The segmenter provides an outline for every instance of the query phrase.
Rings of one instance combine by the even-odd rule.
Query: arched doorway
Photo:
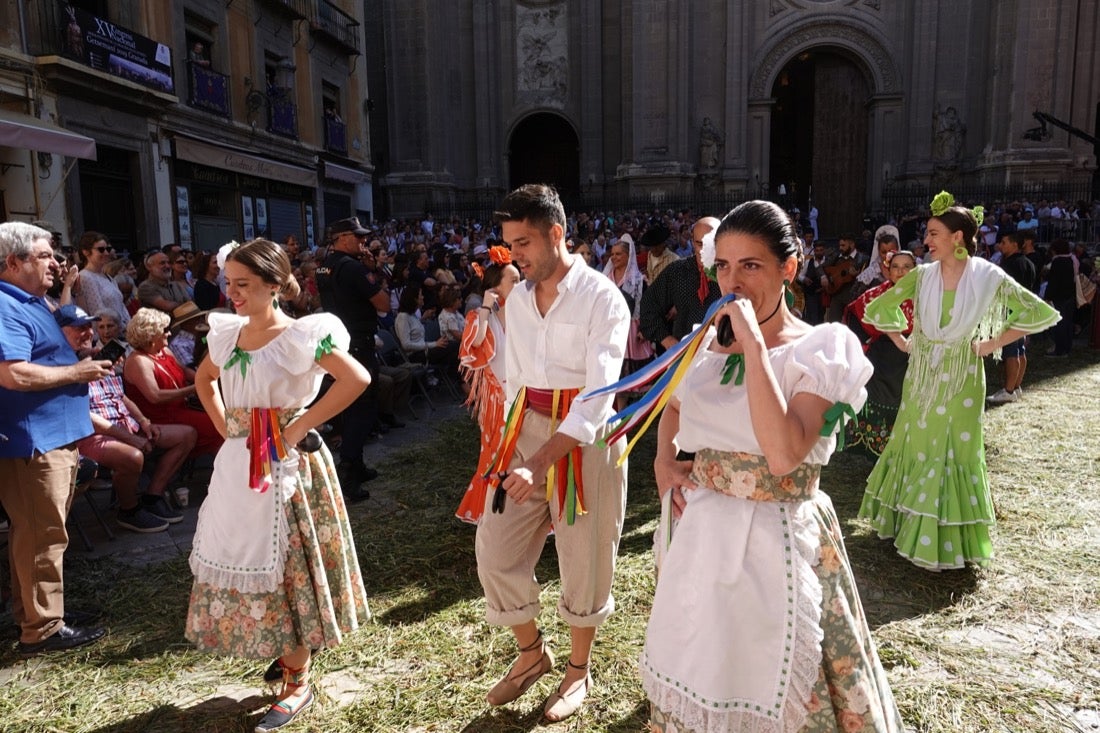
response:
[[[578,195],[580,191],[579,141],[576,132],[566,120],[557,114],[542,112],[531,115],[520,122],[512,133],[509,147],[510,187],[514,188],[527,183],[546,183],[554,185],[561,197],[570,197]]]
[[[867,103],[871,95],[868,79],[862,68],[842,51],[830,48],[815,48],[800,53],[782,68],[774,83],[771,96],[776,100],[771,117],[770,183],[774,194],[782,183],[786,190],[785,206],[799,206],[805,221],[811,201],[819,210],[819,229],[823,238],[861,229],[867,198],[868,116]]]

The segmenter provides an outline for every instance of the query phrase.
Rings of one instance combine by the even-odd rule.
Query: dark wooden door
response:
[[[513,133],[510,146],[510,187],[514,188],[527,183],[544,183],[553,185],[562,197],[576,196],[580,191],[579,152],[579,142],[573,129],[559,116],[547,113],[538,113],[524,120]]]
[[[96,161],[80,160],[79,167],[83,222],[84,229],[98,231],[106,235],[117,251],[132,251],[162,245],[160,241],[142,242],[138,228],[139,210],[136,204],[134,181],[140,181],[135,153],[100,145],[96,148],[98,156]]]
[[[812,197],[819,210],[820,231],[823,237],[835,237],[844,232],[859,232],[866,203],[868,116],[867,102],[869,97],[868,84],[862,72],[850,61],[840,56],[823,54],[816,58],[814,88],[814,118],[812,180]]]

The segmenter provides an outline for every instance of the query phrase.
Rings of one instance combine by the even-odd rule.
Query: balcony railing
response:
[[[327,151],[343,155],[347,155],[347,131],[346,124],[340,120],[326,116],[324,119],[324,146]]]
[[[321,34],[325,35],[344,47],[349,55],[361,55],[361,23],[327,0],[317,0],[316,10],[312,23],[314,30]]]
[[[308,19],[310,16],[310,0],[263,0],[266,4],[284,9],[290,15],[295,18],[302,19]]]
[[[268,120],[267,131],[297,140],[298,138],[296,105],[292,100],[293,90],[285,87],[269,86],[267,90],[268,106]]]
[[[188,61],[189,83],[189,93],[188,104],[193,107],[207,111],[227,118],[231,116],[229,84],[229,77],[224,74],[214,71],[199,63]]]

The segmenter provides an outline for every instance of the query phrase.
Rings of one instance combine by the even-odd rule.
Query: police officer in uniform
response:
[[[343,429],[338,474],[345,497],[353,501],[367,499],[370,493],[361,486],[378,475],[376,470],[363,463],[363,448],[366,437],[377,416],[376,384],[378,375],[375,340],[378,324],[378,313],[387,313],[390,308],[390,297],[383,281],[359,260],[370,233],[355,217],[335,221],[329,228],[328,254],[317,271],[317,284],[323,309],[339,317],[350,334],[349,353],[369,370],[373,384],[343,414]]]

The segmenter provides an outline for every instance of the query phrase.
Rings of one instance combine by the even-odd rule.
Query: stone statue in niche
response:
[[[724,137],[722,133],[713,123],[709,117],[705,117],[700,131],[699,141],[700,171],[715,171],[719,166],[721,159],[721,151],[724,146]]]
[[[950,106],[942,110],[938,103],[933,111],[934,123],[933,158],[936,163],[949,164],[956,164],[960,159],[965,138],[966,126],[960,119],[956,107]]]

